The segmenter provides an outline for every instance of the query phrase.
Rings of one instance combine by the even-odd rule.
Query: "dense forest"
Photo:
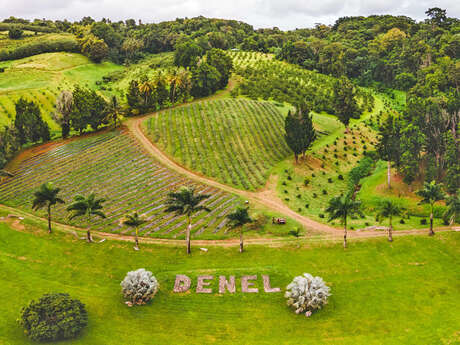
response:
[[[70,35],[58,40],[33,42],[10,49],[0,49],[0,61],[20,58],[46,52],[65,51],[80,52],[96,62],[107,60],[120,64],[130,65],[150,54],[173,51],[175,68],[156,74],[152,79],[145,76],[131,81],[123,100],[106,100],[95,92],[78,86],[69,94],[61,94],[54,117],[61,126],[64,138],[72,129],[81,132],[89,126],[94,129],[117,118],[119,114],[136,115],[211,94],[226,86],[232,72],[238,73],[242,78],[237,92],[255,98],[272,99],[297,105],[306,103],[310,109],[335,114],[347,126],[350,118],[359,117],[362,112],[373,107],[374,101],[372,93],[397,89],[406,92],[406,105],[404,109],[387,109],[381,113],[375,129],[379,130],[379,153],[381,158],[392,162],[402,174],[407,184],[421,178],[428,181],[435,179],[445,183],[449,192],[454,193],[460,184],[458,124],[460,119],[460,19],[448,17],[446,10],[433,8],[426,10],[427,19],[419,22],[404,16],[378,15],[366,17],[341,17],[332,25],[317,24],[314,28],[283,31],[277,28],[255,29],[250,25],[239,21],[200,17],[184,18],[158,23],[144,23],[133,19],[115,22],[105,19],[97,21],[87,16],[76,22],[43,20],[27,20],[11,17],[0,22],[0,31],[7,31],[11,40],[39,33],[65,33]],[[41,120],[37,108],[25,100],[19,100],[14,126],[0,131],[0,166],[4,165],[24,143],[49,139],[49,131]],[[274,54],[274,59],[236,70],[232,64],[230,50],[254,51]],[[277,65],[275,61],[291,63],[289,68]],[[127,105],[123,110],[119,103]],[[34,116],[20,116],[26,113]]]

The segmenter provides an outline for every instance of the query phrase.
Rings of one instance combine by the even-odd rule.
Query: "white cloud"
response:
[[[0,0],[0,18],[5,18],[10,16],[23,17],[31,19],[40,18],[79,20],[84,16],[90,16],[97,19],[105,17],[114,20],[122,20],[130,18],[140,19],[144,22],[157,22],[165,20],[173,20],[178,17],[192,17],[200,15],[212,17],[242,20],[256,27],[271,27],[276,26],[282,29],[292,29],[298,27],[310,27],[317,23],[331,24],[340,17],[345,16],[380,14],[406,15],[418,20],[424,19],[426,9],[433,7],[439,7],[447,9],[449,16],[460,18],[460,2],[456,0],[440,0],[436,1],[422,0],[277,0],[219,0],[81,0]]]

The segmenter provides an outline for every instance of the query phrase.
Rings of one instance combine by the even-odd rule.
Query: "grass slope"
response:
[[[272,167],[288,155],[289,151],[284,139],[284,116],[273,103],[252,101],[243,99],[225,99],[195,103],[187,106],[163,111],[147,120],[144,124],[148,136],[164,150],[182,164],[191,169],[216,179],[221,182],[246,190],[255,190],[265,185]]]
[[[100,80],[106,74],[124,69],[123,67],[109,62],[104,62],[100,64],[94,64],[87,58],[80,54],[60,52],[62,53],[48,53],[17,60],[5,62],[0,62],[0,67],[6,67],[5,72],[1,74],[0,83],[0,125],[5,125],[13,121],[15,112],[14,105],[15,101],[21,97],[37,102],[41,108],[43,116],[54,132],[58,132],[59,128],[49,114],[55,110],[55,100],[62,89],[72,89],[76,83],[90,88],[96,89],[96,81]]]
[[[131,79],[138,79],[143,75],[151,76],[161,70],[172,66],[173,53],[155,54],[147,57],[137,63],[126,67],[106,61],[98,64],[93,63],[86,57],[80,54],[62,52],[41,54],[17,60],[0,62],[0,67],[5,67],[5,72],[0,74],[0,125],[7,125],[14,120],[15,111],[14,104],[17,99],[21,97],[37,102],[42,110],[42,115],[51,128],[54,136],[58,136],[60,131],[58,126],[52,119],[50,113],[55,111],[56,98],[63,89],[71,90],[77,84],[97,91],[108,99],[112,95],[116,95],[121,103],[125,101],[124,95]],[[109,77],[104,82],[103,77]]]
[[[195,249],[191,257],[186,257],[184,247],[143,245],[141,252],[133,252],[131,243],[108,242],[92,245],[76,240],[73,236],[56,233],[50,236],[44,230],[33,227],[26,221],[26,228],[19,232],[11,230],[5,223],[0,223],[0,290],[2,297],[0,308],[0,343],[5,345],[34,344],[27,339],[16,322],[22,306],[48,292],[66,292],[86,303],[89,314],[89,325],[78,339],[63,344],[199,344],[356,344],[458,344],[460,324],[458,306],[460,290],[458,285],[460,236],[454,232],[438,234],[432,239],[427,236],[397,238],[393,244],[388,244],[385,239],[351,243],[345,253],[340,244],[320,244],[305,248],[294,246],[275,248],[250,246],[244,254],[239,254],[236,248],[210,247],[206,254]],[[301,315],[296,315],[286,307],[283,294],[241,294],[239,277],[246,274],[258,274],[257,287],[262,290],[261,273],[270,275],[272,286],[284,288],[293,277],[304,272],[322,276],[333,291],[329,305],[308,319]],[[130,308],[124,305],[119,284],[127,272],[142,267],[151,270],[158,279],[161,286],[160,291],[152,302],[145,306]],[[183,295],[172,294],[175,274],[186,274],[192,278],[192,289],[196,288],[196,276],[201,275],[237,275],[237,293],[233,295],[187,293]],[[216,291],[216,281],[211,286]]]

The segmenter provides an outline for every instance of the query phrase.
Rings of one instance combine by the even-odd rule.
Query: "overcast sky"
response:
[[[439,7],[447,10],[449,17],[460,17],[460,0],[440,0],[436,1],[418,0],[224,0],[93,0],[0,0],[0,18],[6,18],[10,16],[21,17],[30,19],[39,18],[76,20],[88,15],[96,19],[109,18],[115,21],[131,18],[140,19],[144,22],[158,22],[166,20],[172,20],[178,17],[192,17],[200,15],[212,17],[242,20],[252,25],[256,28],[276,26],[284,30],[305,27],[312,27],[316,23],[332,24],[338,17],[359,15],[382,14],[406,15],[418,20],[424,19],[426,9],[433,7]]]

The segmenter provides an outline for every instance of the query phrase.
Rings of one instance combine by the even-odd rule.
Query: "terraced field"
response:
[[[223,99],[196,103],[186,106],[164,111],[146,120],[144,124],[144,129],[152,141],[186,167],[229,185],[246,190],[255,190],[265,185],[271,168],[290,154],[284,139],[284,116],[273,103],[238,99]]]
[[[11,167],[14,177],[4,180],[0,185],[0,203],[30,211],[33,191],[44,182],[50,181],[62,189],[62,197],[67,202],[71,201],[75,194],[87,194],[93,191],[99,196],[107,199],[105,206],[106,219],[94,220],[91,224],[91,229],[116,233],[131,234],[132,230],[120,224],[120,220],[126,213],[136,210],[147,218],[148,222],[139,230],[142,236],[174,238],[182,238],[185,230],[185,218],[164,213],[163,201],[169,191],[173,191],[184,185],[195,186],[197,190],[212,195],[205,203],[212,211],[197,213],[194,218],[193,236],[203,238],[225,238],[226,215],[231,212],[239,201],[238,197],[213,188],[198,184],[162,166],[146,153],[130,135],[122,129],[95,135],[53,146],[48,150],[44,150],[40,146],[36,151],[19,161],[14,161]],[[83,227],[88,226],[85,219],[68,222],[65,206],[59,205],[54,212],[56,221],[78,225]]]

